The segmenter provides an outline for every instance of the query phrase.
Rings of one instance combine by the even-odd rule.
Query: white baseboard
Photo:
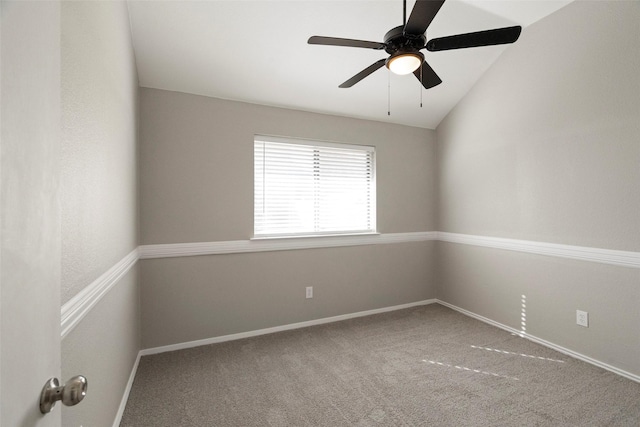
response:
[[[139,351],[133,366],[126,386],[113,424],[113,427],[119,427],[121,422],[122,417],[127,404],[130,393],[137,371],[141,357],[140,351]]]
[[[268,334],[335,322],[354,318],[361,317],[419,306],[431,304],[437,302],[435,299],[429,299],[416,302],[387,307],[346,314],[290,324],[222,336],[187,342],[157,347],[141,350],[140,353],[143,356],[179,350],[235,340]]]
[[[544,346],[552,349],[564,354],[591,364],[619,375],[634,381],[640,383],[640,376],[623,370],[608,364],[574,351],[529,334],[487,318],[436,298],[435,302],[459,312],[463,314],[512,333]]]

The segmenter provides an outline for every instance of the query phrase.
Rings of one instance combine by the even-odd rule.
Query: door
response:
[[[60,426],[61,411],[59,402],[50,414],[42,415],[38,406],[40,391],[49,377],[60,377],[60,210],[58,201],[60,134],[60,2],[3,1],[0,10],[0,80],[1,113],[0,159],[0,425],[9,427]]]

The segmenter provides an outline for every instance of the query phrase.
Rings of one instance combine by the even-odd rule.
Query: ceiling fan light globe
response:
[[[388,69],[395,74],[400,75],[404,75],[412,73],[419,68],[423,61],[423,56],[418,53],[404,53],[392,57],[388,59],[387,65]]]

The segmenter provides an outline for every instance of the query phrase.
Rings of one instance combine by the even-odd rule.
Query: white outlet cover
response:
[[[588,327],[588,312],[579,310],[576,310],[576,324],[581,326]]]

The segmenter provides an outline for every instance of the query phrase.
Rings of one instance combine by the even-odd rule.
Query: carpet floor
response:
[[[438,304],[433,304],[398,311],[218,344],[142,357],[120,426],[172,426],[577,426],[640,426],[640,384],[473,319]]]

